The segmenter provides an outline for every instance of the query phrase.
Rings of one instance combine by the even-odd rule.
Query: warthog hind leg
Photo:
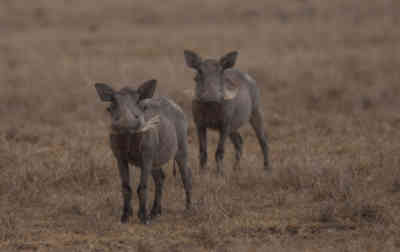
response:
[[[257,137],[264,156],[264,169],[266,170],[270,170],[269,164],[268,151],[267,136],[264,130],[264,128],[262,124],[262,118],[261,114],[259,110],[255,110],[252,114],[250,120],[250,122],[252,126],[255,131]]]
[[[177,154],[175,159],[179,167],[179,169],[181,177],[185,192],[186,196],[186,208],[188,211],[191,207],[191,203],[192,183],[192,172],[190,168],[188,166],[187,155],[187,151],[185,150],[180,150]]]

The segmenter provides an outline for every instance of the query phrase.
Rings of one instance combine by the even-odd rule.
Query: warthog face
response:
[[[110,102],[110,105],[107,109],[111,117],[111,130],[116,133],[133,133],[147,130],[152,127],[157,123],[157,119],[145,116],[145,112],[139,105],[139,101],[152,97],[156,87],[156,80],[149,80],[142,84],[138,89],[134,89],[127,87],[124,88],[119,91],[114,91],[109,85],[102,83],[96,83],[95,87],[101,100],[106,102]]]
[[[228,83],[224,81],[224,72],[225,70],[233,67],[236,61],[237,56],[238,52],[231,52],[227,54],[218,60],[211,59],[207,59],[203,61],[196,53],[185,49],[184,53],[186,65],[197,70],[197,74],[195,78],[196,84],[195,95],[195,99],[201,102],[214,102],[219,103],[227,99],[233,99],[236,95],[237,89],[230,87]]]

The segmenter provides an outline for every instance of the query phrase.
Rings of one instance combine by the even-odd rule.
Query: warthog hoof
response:
[[[123,223],[127,223],[129,219],[133,214],[132,209],[129,209],[124,211],[122,216],[121,217],[121,222]]]
[[[240,162],[238,161],[236,161],[233,167],[233,170],[236,171],[240,171],[241,167],[240,166]]]
[[[127,223],[129,219],[129,216],[128,216],[124,214],[124,215],[121,216],[121,223]]]
[[[156,207],[158,208],[153,208],[151,211],[150,215],[150,219],[154,219],[162,215],[162,212],[161,207]]]
[[[139,218],[141,223],[144,224],[149,224],[149,217],[146,213],[145,211],[138,211],[138,218]]]
[[[215,173],[218,177],[219,176],[223,177],[224,176],[224,172],[222,168],[221,167],[217,167],[216,171],[215,169]]]
[[[219,169],[215,170],[212,172],[216,177],[223,177],[224,176],[224,172],[221,170],[217,170]]]
[[[201,165],[199,171],[200,175],[206,174],[209,170],[209,167],[206,165],[202,166]]]

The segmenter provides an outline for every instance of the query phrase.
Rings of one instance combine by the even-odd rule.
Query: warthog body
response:
[[[155,80],[145,82],[139,89],[124,88],[119,91],[115,91],[108,85],[99,83],[94,84],[102,101],[112,102],[108,109],[112,119],[110,137],[111,148],[117,160],[122,184],[122,192],[124,203],[121,221],[126,222],[132,214],[131,200],[132,194],[130,182],[129,163],[141,169],[140,182],[137,191],[139,202],[138,216],[142,223],[147,223],[148,219],[161,215],[161,202],[163,182],[165,177],[161,167],[173,158],[178,164],[186,195],[186,208],[190,208],[191,200],[192,175],[187,163],[188,150],[187,141],[187,121],[183,112],[177,104],[165,97],[152,98],[156,84]],[[151,174],[154,179],[156,190],[152,209],[148,217],[146,209],[148,176]]]
[[[255,81],[247,74],[232,68],[234,66],[238,52],[230,52],[219,60],[208,59],[203,60],[195,53],[186,49],[184,53],[186,62],[188,66],[197,70],[197,74],[195,78],[196,86],[192,107],[194,119],[196,125],[199,141],[200,163],[201,168],[204,169],[207,161],[207,129],[214,129],[219,131],[220,136],[215,156],[217,164],[217,171],[222,174],[222,162],[224,154],[224,146],[226,138],[229,137],[234,145],[236,153],[236,162],[234,168],[238,170],[242,151],[243,139],[237,130],[247,122],[250,122],[255,132],[262,150],[264,158],[264,169],[269,170],[267,137],[262,124],[262,115],[260,109],[260,93]]]

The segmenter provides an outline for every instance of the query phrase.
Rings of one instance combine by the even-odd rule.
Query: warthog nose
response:
[[[143,118],[139,117],[136,118],[138,119],[132,120],[119,120],[112,123],[111,128],[113,131],[120,132],[135,131],[139,129],[140,129],[141,126],[143,126]]]
[[[218,95],[211,95],[207,93],[202,94],[199,98],[201,101],[206,102],[218,102],[219,100],[217,96]]]
[[[112,122],[112,125],[111,126],[113,130],[118,131],[122,131],[127,128],[128,125],[125,120],[119,120]]]

